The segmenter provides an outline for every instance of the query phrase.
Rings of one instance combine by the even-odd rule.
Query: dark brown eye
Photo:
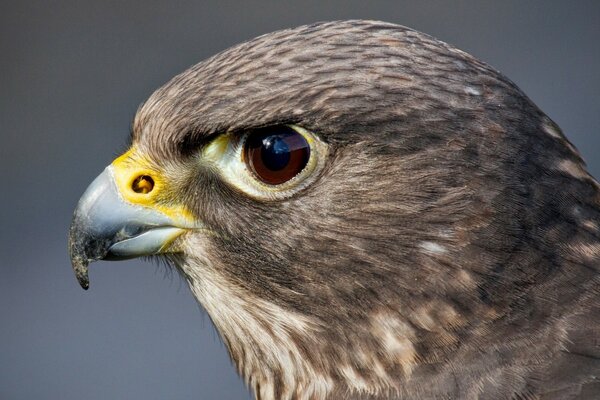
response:
[[[260,129],[251,133],[246,140],[243,148],[244,162],[259,180],[267,184],[274,185],[285,183],[294,177],[304,169],[310,159],[310,146],[303,136],[290,127],[284,126],[279,126]]]

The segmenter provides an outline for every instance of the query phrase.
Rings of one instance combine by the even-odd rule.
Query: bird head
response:
[[[546,196],[564,176],[577,176],[569,185],[586,185],[580,158],[556,126],[511,83],[493,69],[445,43],[406,28],[380,22],[352,21],[311,25],[269,34],[236,46],[190,68],[156,91],[139,110],[133,124],[131,149],[117,159],[90,185],[75,211],[69,239],[70,253],[78,280],[87,289],[89,262],[153,255],[165,259],[180,272],[217,327],[241,375],[262,398],[285,398],[302,392],[320,398],[333,393],[401,393],[408,378],[427,387],[431,371],[465,348],[460,342],[468,337],[481,344],[490,334],[503,335],[497,322],[509,314],[518,324],[515,302],[553,273],[551,265],[523,272],[519,249],[544,213],[560,212],[561,200]],[[437,380],[451,379],[450,372],[436,375]],[[539,247],[548,246],[540,234]],[[541,250],[532,257],[548,257]]]

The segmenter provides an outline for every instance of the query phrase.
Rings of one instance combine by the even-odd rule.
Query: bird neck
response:
[[[313,365],[307,355],[311,349],[305,347],[300,338],[310,337],[319,329],[309,318],[286,310],[276,305],[260,299],[225,281],[223,277],[206,267],[186,266],[180,266],[185,273],[191,289],[198,300],[205,309],[219,332],[239,373],[258,398],[262,399],[299,398],[326,398],[332,387],[332,379]],[[198,277],[198,271],[204,271]]]
[[[258,398],[263,400],[290,399],[321,399],[350,398],[371,399],[394,398],[425,391],[432,396],[438,396],[437,388],[459,385],[453,372],[457,366],[470,371],[466,376],[480,376],[476,363],[463,364],[468,352],[461,350],[460,341],[470,334],[477,343],[486,344],[491,334],[510,340],[508,331],[478,328],[474,321],[468,318],[467,310],[457,311],[450,303],[432,300],[409,312],[391,308],[353,318],[360,323],[351,324],[338,322],[332,309],[332,319],[328,322],[283,307],[258,296],[228,280],[221,273],[203,260],[187,259],[177,264],[187,280],[194,295],[205,309],[219,332],[239,373]],[[490,308],[477,311],[477,315],[486,314],[485,320],[491,323],[502,315]],[[448,366],[433,373],[429,366],[443,364]],[[437,384],[431,385],[434,378]]]

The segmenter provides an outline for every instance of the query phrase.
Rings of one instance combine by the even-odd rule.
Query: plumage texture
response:
[[[133,140],[170,179],[180,200],[215,234],[189,233],[182,242],[183,253],[170,256],[217,327],[241,375],[260,399],[600,399],[600,311],[599,292],[600,242],[599,185],[586,171],[582,159],[560,131],[514,84],[485,64],[444,43],[410,29],[381,22],[351,21],[316,24],[269,34],[231,48],[183,72],[152,95],[134,118]],[[198,151],[218,134],[286,123],[299,125],[319,136],[330,147],[324,166],[315,182],[286,200],[257,201],[225,183],[217,171],[197,163]]]

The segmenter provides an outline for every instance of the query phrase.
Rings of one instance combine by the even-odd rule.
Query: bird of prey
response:
[[[240,375],[260,399],[600,399],[600,188],[558,126],[532,103],[514,84],[491,67],[449,45],[405,27],[374,21],[346,21],[314,24],[268,34],[229,49],[188,69],[157,90],[139,109],[133,123],[131,147],[92,182],[76,208],[69,236],[70,255],[79,283],[88,288],[88,263],[101,259],[120,259],[151,255],[165,259],[180,272],[218,330]]]

